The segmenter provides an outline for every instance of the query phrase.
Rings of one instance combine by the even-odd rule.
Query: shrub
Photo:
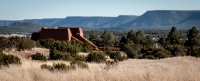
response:
[[[153,56],[155,55],[147,55],[146,58],[149,59],[157,59]]]
[[[73,57],[68,53],[66,53],[63,57],[62,61],[63,60],[68,61],[74,61],[76,59]]]
[[[29,50],[34,47],[34,42],[31,40],[24,38],[20,38],[17,42],[16,48],[18,49],[16,50],[23,51],[27,49]]]
[[[3,50],[9,47],[10,45],[10,40],[8,38],[4,37],[0,37],[0,43],[1,41],[0,45],[0,49]]]
[[[54,63],[53,66],[52,66],[45,64],[41,65],[42,70],[43,69],[46,69],[50,71],[56,71],[54,70],[59,71],[66,71],[70,69],[70,66],[65,65],[67,64],[61,63],[56,63],[58,64]]]
[[[190,46],[192,47],[188,47],[187,55],[188,55],[196,57],[200,57],[200,48],[196,46]]]
[[[70,64],[70,66],[68,66],[64,63],[56,63],[58,64],[54,63],[53,66],[48,65],[46,64],[42,64],[41,67],[42,69],[46,69],[50,71],[67,71],[71,69],[76,69],[78,67],[85,69],[88,69],[89,68],[87,64],[81,61],[72,61]]]
[[[130,58],[137,58],[138,56],[137,51],[136,51],[132,48],[130,47],[125,50],[127,51],[125,51],[129,59]]]
[[[106,66],[103,68],[107,69],[111,69],[109,68],[114,67],[118,65],[118,62],[116,61],[112,61],[108,60],[110,61],[106,61]]]
[[[87,64],[81,61],[75,60],[77,61],[72,61],[70,64],[70,65],[72,69],[76,69],[76,67],[79,67],[84,69],[88,69],[89,68]]]
[[[85,52],[91,52],[93,50],[92,46],[88,43],[87,42],[83,42],[82,45],[82,50],[80,51]]]
[[[45,64],[41,65],[41,68],[44,69],[48,69],[50,71],[54,71],[54,68],[52,66]]]
[[[142,55],[142,58],[151,59],[159,59],[169,57],[171,56],[171,53],[167,50],[163,48],[156,48],[152,46],[148,47],[143,47],[141,51]]]
[[[75,60],[84,61],[86,61],[86,57],[82,55],[77,55],[73,58],[75,58]]]
[[[46,61],[47,59],[45,56],[39,53],[37,53],[31,56],[33,61],[34,60]]]
[[[40,40],[40,45],[46,48],[49,48],[50,49],[53,45],[55,41],[54,39],[42,39],[44,40]]]
[[[59,63],[55,64],[54,62],[53,67],[55,70],[69,70],[70,68],[70,66],[65,65],[67,64],[61,63]]]
[[[121,55],[120,52],[110,52],[110,54],[109,54],[111,59],[117,60],[118,61],[122,61],[126,59],[126,57]]]
[[[5,66],[9,66],[9,64],[21,64],[21,59],[19,57],[12,55],[8,55],[4,54],[0,49],[0,67],[1,65]]]
[[[106,60],[104,52],[93,52],[89,54],[86,58],[86,59],[88,62],[92,62],[101,63],[106,62]]]
[[[157,48],[157,54],[156,52],[157,56],[158,57],[154,56],[157,58],[161,59],[164,58],[171,57],[171,55],[170,51],[167,50],[163,48]]]
[[[106,61],[106,65],[109,66],[117,66],[118,64],[118,62],[116,61],[112,61],[108,60],[110,61]]]
[[[185,56],[186,54],[184,50],[184,47],[180,45],[174,44],[176,45],[168,45],[164,48],[169,51],[170,51],[172,56]]]
[[[50,50],[50,55],[49,56],[51,60],[62,60],[71,61],[76,60],[68,53],[56,50]]]

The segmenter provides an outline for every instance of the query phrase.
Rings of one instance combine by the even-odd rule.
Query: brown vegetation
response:
[[[45,69],[41,69],[41,65],[44,64],[52,65],[54,63],[65,63],[66,65],[70,65],[70,63],[66,61],[47,61],[45,62],[35,61],[25,58],[25,57],[35,53],[39,52],[45,55],[48,55],[46,51],[48,51],[45,49],[35,48],[30,51],[20,51],[22,52],[16,51],[15,52],[9,51],[4,51],[4,53],[18,55],[21,59],[22,63],[21,66],[15,65],[10,65],[10,67],[2,67],[0,70],[0,80],[3,81],[80,81],[78,80],[85,81],[137,81],[199,81],[200,79],[200,58],[191,57],[189,56],[179,57],[167,58],[160,60],[135,59],[129,59],[121,62],[116,66],[112,67],[108,69],[105,69],[106,65],[105,64],[87,63],[90,69],[86,69],[78,68],[76,70],[72,70],[60,72],[60,71],[56,72],[52,72]]]

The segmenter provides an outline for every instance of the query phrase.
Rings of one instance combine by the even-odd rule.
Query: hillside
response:
[[[132,28],[145,29],[145,28],[150,29],[171,29],[172,26],[176,26],[179,29],[183,30],[187,30],[194,26],[195,26],[198,28],[200,28],[200,10],[193,10],[189,11],[185,10],[151,10],[153,11],[148,11],[144,13],[144,14],[140,16],[130,15],[120,15],[117,17],[111,17],[93,16],[69,16],[65,18],[60,18],[38,19],[20,20],[22,22],[30,22],[35,23],[40,25],[51,26],[51,27],[56,26],[64,26],[75,27],[79,26],[80,27],[97,28],[101,28],[128,29]],[[14,21],[0,20],[0,26],[7,26],[12,24],[17,21]]]
[[[5,20],[0,20],[0,26],[7,26],[12,24],[17,21]]]
[[[12,32],[27,32],[31,33],[32,32],[39,31],[43,26],[44,25],[40,25],[30,22],[14,22],[14,23],[8,26],[0,26],[0,33],[4,33],[7,32],[5,33]]]
[[[199,27],[200,27],[200,23],[197,22],[200,22],[200,17],[199,15],[200,11],[187,11],[171,10],[155,10],[153,11],[148,11],[136,19],[129,22],[125,24],[119,26],[126,27],[131,27],[148,28],[153,28],[168,29],[172,27],[173,26],[175,26],[180,29],[188,29],[194,26]]]
[[[108,28],[117,26],[117,25],[126,23],[137,18],[139,16],[135,16],[129,15],[131,16],[125,15],[121,15],[117,17],[97,17],[99,16],[95,17],[91,17],[77,16],[67,17],[61,21],[57,23],[53,24],[53,26],[74,26],[89,27],[108,27]]]
[[[64,63],[68,65],[69,65],[69,61],[49,61],[45,62],[33,61],[27,57],[35,53],[40,52],[46,55],[48,50],[39,48],[35,48],[29,51],[20,51],[22,52],[11,50],[5,50],[4,53],[11,54],[19,56],[22,60],[22,62],[21,66],[16,65],[12,65],[8,68],[4,67],[0,69],[0,80],[3,81],[67,81],[80,81],[78,80],[85,81],[89,81],[87,80],[96,81],[199,81],[200,79],[200,58],[190,57],[191,56],[169,58],[158,60],[136,59],[129,59],[119,63],[118,65],[109,69],[105,69],[105,64],[88,63],[89,67],[89,69],[84,69],[78,68],[74,70],[55,72],[51,72],[47,70],[43,69],[41,69],[41,64],[46,64],[53,65],[53,63]]]
[[[129,22],[137,18],[139,16],[127,15],[121,15],[117,17],[109,17],[93,16],[95,17],[90,16],[86,17],[88,16],[70,16],[65,18],[61,18],[57,19],[59,18],[45,19],[29,19],[21,20],[21,22],[31,22],[42,25],[49,26],[73,26],[90,27],[115,27],[115,26]],[[12,24],[17,21],[5,21],[5,19],[3,23],[3,21],[1,22],[0,20],[0,26],[7,26]]]
[[[57,23],[64,19],[65,18],[53,18],[51,19],[26,19],[22,21],[25,22],[31,22],[36,23],[42,25],[49,26],[53,26],[53,24]]]

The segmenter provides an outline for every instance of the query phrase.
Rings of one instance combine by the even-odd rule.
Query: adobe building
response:
[[[42,31],[37,32],[33,32],[31,38],[31,40],[35,40],[35,41],[43,39],[47,39],[51,38],[55,40],[66,41],[75,40],[85,42],[87,42],[92,45],[92,46],[94,50],[98,50],[98,47],[88,40],[83,36],[83,32],[81,28],[80,27],[76,28],[62,27],[58,27],[50,28],[44,27],[40,30]]]

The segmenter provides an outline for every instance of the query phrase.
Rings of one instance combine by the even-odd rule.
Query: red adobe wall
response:
[[[92,45],[93,49],[98,50],[98,47],[91,42],[85,38],[83,36],[83,32],[81,28],[71,28],[61,27],[57,27],[51,28],[43,27],[40,32],[36,32],[32,33],[31,39],[37,41],[35,40],[47,39],[51,38],[55,40],[65,41],[69,41],[73,39],[74,40],[85,42],[87,42]]]
[[[38,40],[52,38],[56,40],[67,41],[71,40],[71,36],[69,35],[72,35],[68,33],[70,33],[68,29],[50,29],[42,28],[40,34],[39,38],[38,39]]]

